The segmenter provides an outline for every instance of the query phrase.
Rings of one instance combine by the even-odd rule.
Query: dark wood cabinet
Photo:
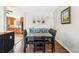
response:
[[[7,33],[0,35],[0,53],[7,53],[13,48],[14,42],[14,32],[9,32],[11,33]]]
[[[4,49],[4,43],[3,45],[4,41],[4,36],[2,35],[0,35],[0,53],[5,51],[4,50],[3,47]]]

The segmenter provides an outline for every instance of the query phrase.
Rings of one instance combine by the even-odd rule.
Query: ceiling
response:
[[[9,10],[13,11],[14,14],[18,16],[19,15],[20,15],[26,14],[27,16],[27,14],[32,16],[36,15],[34,16],[38,15],[36,16],[42,15],[46,15],[50,13],[54,14],[52,13],[59,7],[57,6],[7,6],[6,9]]]

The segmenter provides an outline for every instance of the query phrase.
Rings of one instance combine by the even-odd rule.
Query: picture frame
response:
[[[71,22],[71,7],[66,8],[65,10],[61,11],[61,24],[70,24]]]

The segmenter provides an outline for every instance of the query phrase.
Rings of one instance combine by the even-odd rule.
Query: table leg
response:
[[[53,46],[53,42],[52,45],[52,54],[53,52],[53,48],[54,50]]]
[[[33,45],[33,51],[35,54],[35,42]]]
[[[26,47],[24,45],[24,53],[26,53]]]
[[[44,51],[43,51],[45,54],[45,42],[44,45]]]

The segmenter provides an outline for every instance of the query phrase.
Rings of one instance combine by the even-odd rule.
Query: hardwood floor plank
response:
[[[56,41],[55,42],[55,53],[69,53],[67,50]]]
[[[55,43],[55,52],[53,53],[69,53],[66,49],[61,46],[56,40]],[[25,53],[33,53],[33,46],[31,45],[30,44],[28,48],[26,48],[26,50],[27,52]],[[47,44],[45,50],[46,48],[46,52],[44,53],[52,53],[51,46],[51,45],[48,46]],[[39,52],[37,53],[41,53],[41,51],[37,51],[36,53]]]

